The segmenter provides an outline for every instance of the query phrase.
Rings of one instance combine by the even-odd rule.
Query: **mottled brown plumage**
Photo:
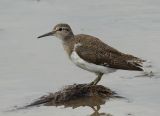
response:
[[[141,67],[141,63],[145,60],[141,60],[140,58],[134,57],[134,56],[122,53],[106,44],[102,42],[102,41],[95,37],[89,35],[79,34],[80,35],[75,35],[74,38],[68,40],[64,43],[65,49],[68,52],[69,56],[72,52],[75,44],[81,43],[81,46],[77,47],[76,50],[76,51],[81,58],[90,63],[95,63],[93,64],[101,65],[113,68],[120,69],[129,70],[133,70],[142,71]]]
[[[103,42],[99,39],[95,37],[88,35],[81,34],[77,35],[74,35],[69,25],[67,24],[59,24],[54,27],[53,31],[38,37],[39,38],[51,35],[53,35],[61,39],[63,43],[64,48],[68,54],[71,60],[78,66],[82,68],[90,71],[91,69],[91,72],[94,72],[99,75],[98,76],[93,82],[92,84],[97,84],[98,82],[101,78],[103,74],[104,70],[105,69],[101,67],[104,67],[114,69],[133,70],[138,71],[142,71],[142,63],[145,61],[141,59],[131,55],[125,54],[111,47]],[[99,67],[96,69],[95,66]],[[94,66],[92,65],[93,63],[94,65]]]

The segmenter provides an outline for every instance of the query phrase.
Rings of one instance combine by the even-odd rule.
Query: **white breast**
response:
[[[98,65],[91,63],[88,62],[79,57],[79,55],[74,51],[73,51],[70,58],[71,58],[71,61],[76,65],[81,68],[91,72],[99,73],[100,72],[106,74],[106,73],[110,73],[116,71],[114,69],[99,65]]]

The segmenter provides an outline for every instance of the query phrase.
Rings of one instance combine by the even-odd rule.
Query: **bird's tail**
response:
[[[156,71],[155,67],[154,67],[152,62],[148,60],[144,60],[140,58],[132,56],[133,55],[127,55],[128,57],[128,61],[127,62],[131,64],[140,69],[139,71],[144,71],[142,73],[144,74],[140,75],[139,74],[139,78],[141,76],[153,77],[154,75],[155,77]]]
[[[151,61],[147,61],[146,59],[146,61],[142,63],[143,68],[142,66],[143,70],[144,76],[153,77],[154,75],[154,69]]]
[[[141,72],[142,74],[135,77],[144,77],[142,76],[149,77],[153,77],[155,74],[155,72],[151,61],[144,60],[140,59],[133,59],[135,60],[131,60],[130,63],[131,63],[140,69],[142,70],[139,70],[144,72]]]
[[[143,63],[146,62],[146,61],[136,57],[131,56],[133,57],[129,58],[131,57],[127,58],[130,60],[127,60],[127,63],[135,67],[135,70],[139,71],[143,71],[144,70],[143,67]]]

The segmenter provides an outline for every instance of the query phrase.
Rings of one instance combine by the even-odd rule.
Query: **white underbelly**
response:
[[[79,57],[79,55],[74,51],[73,51],[70,58],[71,58],[71,61],[76,65],[81,68],[91,72],[98,73],[104,73],[105,74],[110,73],[115,71],[115,69],[103,66],[94,64],[92,63],[90,63],[86,61]]]

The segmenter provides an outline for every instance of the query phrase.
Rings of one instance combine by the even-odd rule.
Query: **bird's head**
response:
[[[55,36],[60,39],[64,41],[66,40],[64,39],[67,39],[73,36],[73,34],[72,30],[68,24],[64,24],[60,23],[62,24],[57,24],[53,29],[51,32],[44,34],[38,37],[39,38],[45,37],[48,36]]]

